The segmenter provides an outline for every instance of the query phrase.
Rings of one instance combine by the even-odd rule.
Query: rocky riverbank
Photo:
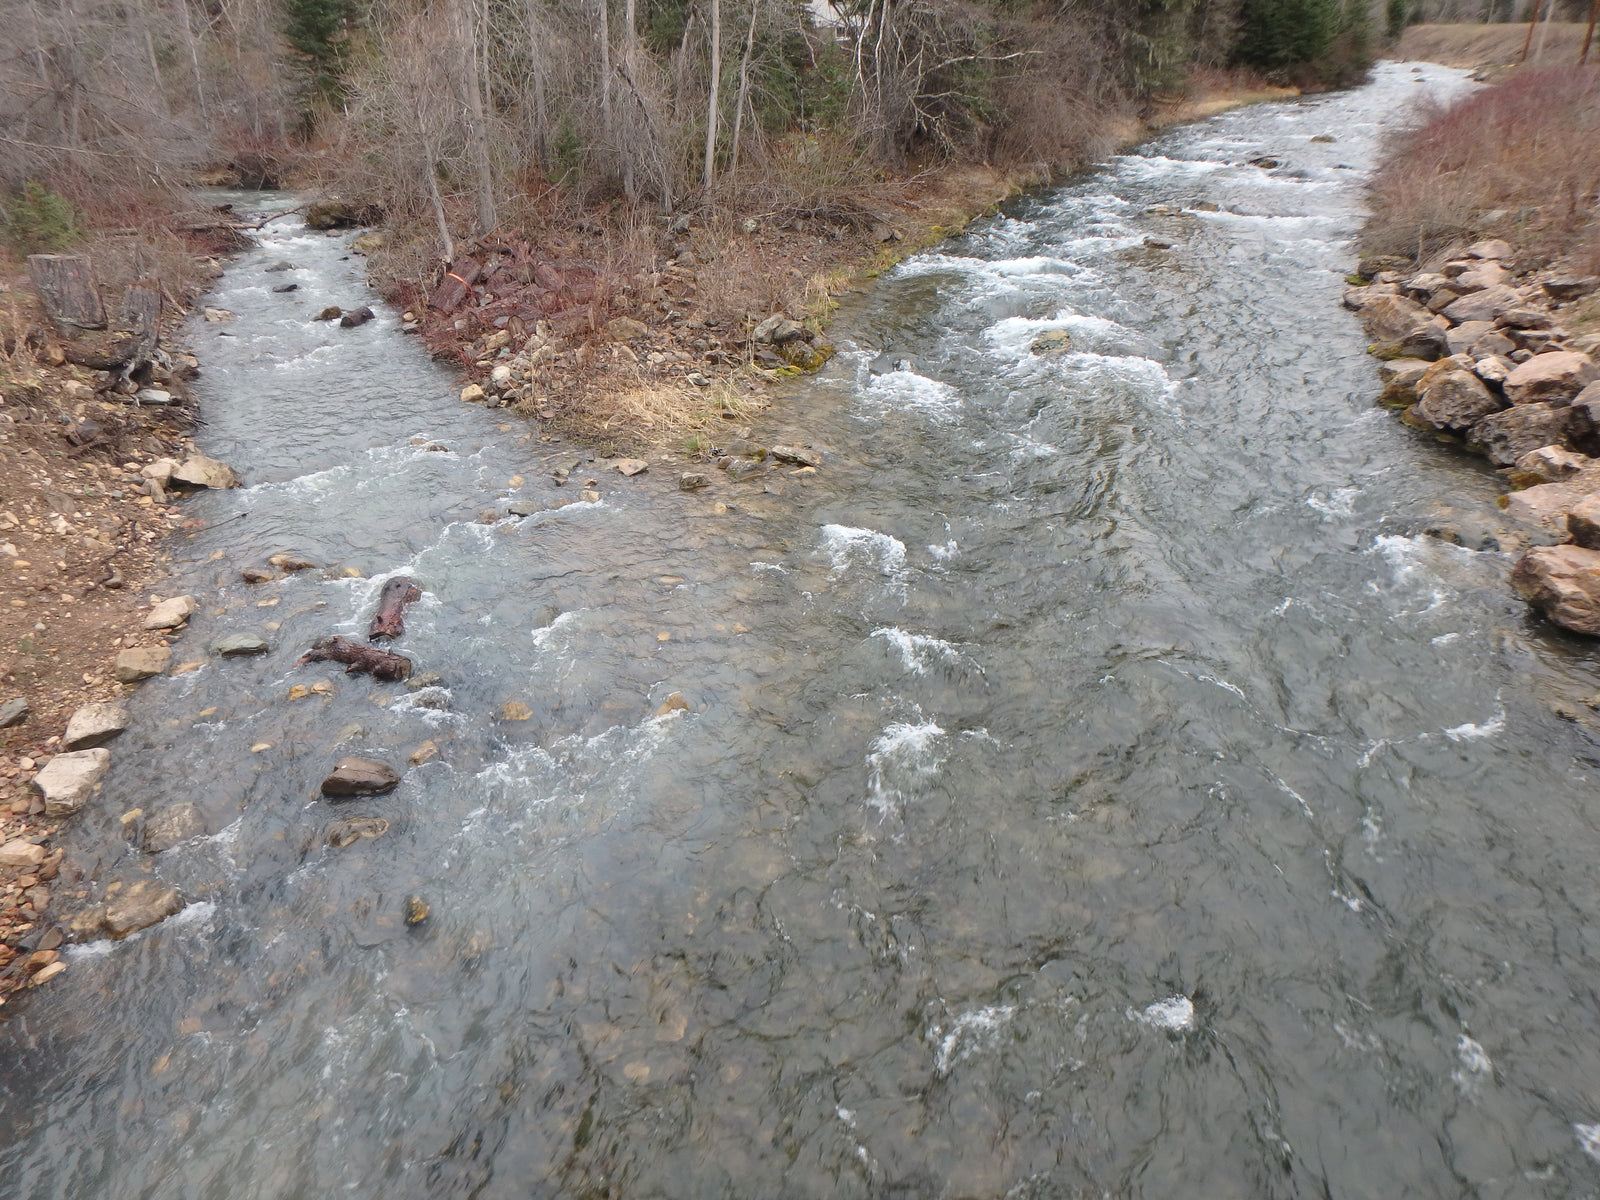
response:
[[[186,519],[180,499],[192,487],[227,481],[192,446],[197,413],[187,391],[199,364],[176,347],[172,324],[183,315],[174,311],[154,353],[135,377],[72,362],[72,341],[55,330],[22,280],[13,279],[0,301],[9,318],[0,350],[0,566],[0,702],[0,997],[46,982],[66,969],[58,956],[65,932],[54,923],[55,896],[73,883],[74,869],[50,843],[55,830],[94,794],[115,753],[114,740],[127,723],[124,701],[140,679],[168,668],[171,606],[149,591],[163,577],[160,551],[165,538],[193,531],[197,523]],[[129,892],[113,917],[124,934],[138,927],[146,898]]]
[[[1480,548],[1516,552],[1512,586],[1552,622],[1576,633],[1600,637],[1600,369],[1593,356],[1600,346],[1600,278],[1578,273],[1569,262],[1541,263],[1499,239],[1486,239],[1421,264],[1401,258],[1365,258],[1344,298],[1375,340],[1371,350],[1381,361],[1382,402],[1397,409],[1406,423],[1484,457],[1498,469],[1508,489],[1500,503],[1506,521],[1493,535],[1468,535],[1444,525],[1428,532]]]

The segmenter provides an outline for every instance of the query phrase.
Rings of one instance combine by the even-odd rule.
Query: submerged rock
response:
[[[402,777],[392,768],[380,762],[353,756],[340,759],[332,772],[322,783],[321,790],[324,795],[335,798],[354,796],[382,794],[394,789]]]
[[[257,634],[239,633],[226,636],[213,643],[211,647],[212,653],[220,657],[236,657],[266,654],[270,648],[267,642]]]
[[[207,835],[210,831],[207,823],[194,803],[185,801],[166,805],[156,811],[146,820],[141,839],[142,850],[154,856],[194,838]]]
[[[327,844],[335,848],[345,848],[362,839],[375,839],[384,835],[390,829],[390,822],[386,819],[378,817],[361,817],[338,821],[329,826],[326,836]]]
[[[122,939],[139,930],[152,926],[182,910],[185,905],[176,888],[154,879],[144,879],[134,883],[113,900],[107,903],[104,912],[104,927],[113,939]]]

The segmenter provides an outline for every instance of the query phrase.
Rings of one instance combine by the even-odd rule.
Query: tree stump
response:
[[[90,261],[85,257],[37,254],[28,256],[29,277],[49,316],[61,336],[70,337],[82,331],[103,330],[107,325],[105,310]]]

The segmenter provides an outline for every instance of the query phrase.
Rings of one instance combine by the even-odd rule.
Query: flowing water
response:
[[[181,585],[203,599],[176,659],[206,665],[143,685],[104,796],[66,836],[94,888],[152,871],[191,899],[183,914],[126,941],[75,947],[63,978],[0,1028],[0,1193],[28,1198],[581,1197],[1579,1196],[1600,1181],[1596,744],[1550,711],[1548,687],[1595,688],[1589,652],[1532,622],[1504,585],[1509,559],[1416,536],[1442,505],[1488,506],[1494,479],[1373,409],[1376,375],[1340,296],[1374,141],[1417,95],[1467,87],[1457,72],[1387,65],[1360,91],[1240,111],[1175,133],[906,262],[839,317],[840,356],[777,402],[774,430],[827,448],[824,470],[679,494],[666,461],[633,482],[593,462],[561,492],[548,475],[576,455],[453,395],[454,383],[387,314],[354,331],[309,322],[323,304],[360,302],[360,259],[283,218],[227,272],[211,301],[239,318],[198,327],[206,449],[240,468],[247,487],[186,502],[212,524],[176,546]],[[402,571],[426,588],[400,648],[443,683],[424,693],[293,662],[315,636],[361,633],[383,578]],[[389,796],[334,806],[316,796],[331,761],[353,752],[401,763],[428,739],[440,748]],[[194,800],[214,831],[150,860],[130,846],[120,813]],[[237,572],[287,549],[327,567],[250,588]],[[326,826],[352,814],[387,817],[387,835],[333,850]],[[207,660],[211,639],[262,631],[274,649],[257,660]],[[479,511],[570,498],[591,474],[603,497],[484,525]],[[416,893],[434,915],[408,930],[401,906]],[[337,693],[289,700],[290,686],[327,679]],[[1058,329],[1071,349],[1042,357],[1029,346]],[[673,691],[691,710],[655,715]]]

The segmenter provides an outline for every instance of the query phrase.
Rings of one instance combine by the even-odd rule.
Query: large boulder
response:
[[[1397,295],[1379,295],[1368,300],[1360,309],[1363,322],[1375,340],[1386,342],[1400,340],[1429,322],[1433,317],[1426,308],[1404,297]]]
[[[126,730],[130,720],[128,710],[124,705],[113,702],[100,702],[82,706],[72,714],[62,739],[62,746],[69,751],[84,750],[102,746],[114,739]]]
[[[1565,536],[1568,514],[1588,493],[1579,474],[1566,481],[1542,484],[1511,492],[1501,499],[1507,516],[1520,523],[1548,535]]]
[[[1463,432],[1506,405],[1473,372],[1470,359],[1456,356],[1435,363],[1422,375],[1416,385],[1418,400],[1414,410],[1418,418],[1436,429]]]
[[[1588,355],[1574,351],[1560,351],[1537,355],[1516,367],[1505,379],[1504,388],[1507,398],[1517,405],[1546,401],[1564,404],[1573,400],[1590,384],[1600,380],[1600,370]]]
[[[1472,427],[1468,435],[1468,444],[1486,455],[1498,466],[1512,466],[1524,455],[1544,447],[1564,442],[1569,432],[1570,414],[1568,409],[1548,403],[1522,404],[1488,415]]]
[[[170,473],[172,481],[197,487],[224,489],[240,486],[240,481],[232,470],[226,464],[203,455],[196,454],[188,458]]]
[[[1521,305],[1522,301],[1517,292],[1508,286],[1496,285],[1460,297],[1443,310],[1443,315],[1453,322],[1460,323],[1485,320],[1493,321],[1506,311]]]
[[[359,224],[358,214],[345,202],[334,199],[324,199],[312,203],[306,210],[305,223],[310,229],[322,231],[353,227]]]
[[[1525,553],[1513,570],[1512,583],[1517,592],[1541,611],[1553,622],[1571,631],[1600,637],[1600,552],[1575,545],[1534,547]]]
[[[386,793],[397,786],[401,777],[394,769],[380,762],[353,756],[339,760],[333,771],[323,782],[321,789],[324,795],[335,798]]]
[[[137,931],[153,925],[180,911],[185,905],[175,888],[155,879],[143,879],[135,882],[105,906],[104,929],[115,939],[122,939]]]
[[[77,812],[87,800],[96,786],[109,769],[111,753],[102,747],[57,754],[36,775],[32,783],[44,797],[46,816],[65,816]]]

